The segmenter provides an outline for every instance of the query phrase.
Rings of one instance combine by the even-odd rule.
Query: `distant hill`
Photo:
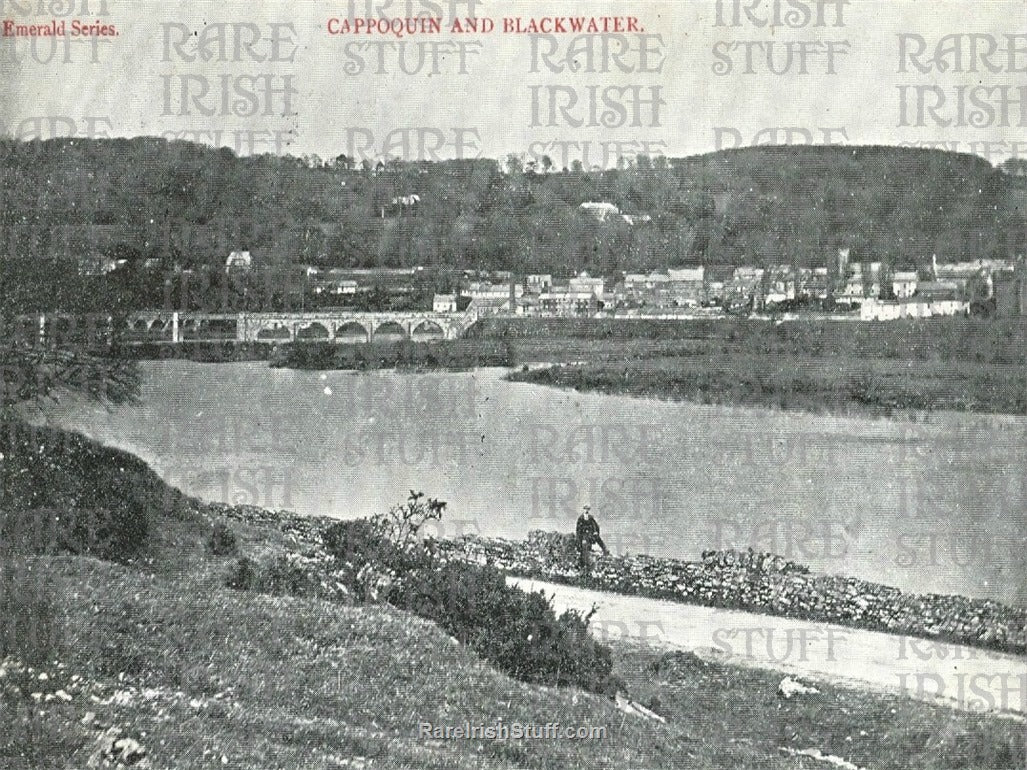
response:
[[[8,255],[46,261],[100,254],[136,261],[146,257],[181,266],[222,265],[230,249],[247,248],[266,263],[307,262],[340,266],[443,266],[565,273],[585,269],[602,274],[688,264],[788,263],[814,265],[829,263],[838,247],[850,246],[853,259],[886,259],[897,265],[925,262],[935,252],[941,262],[973,257],[1008,256],[1022,249],[1026,215],[1021,181],[975,156],[912,148],[791,146],[736,149],[681,159],[639,159],[618,170],[537,173],[532,167],[505,174],[496,161],[487,159],[425,163],[394,163],[376,172],[343,156],[331,161],[272,156],[237,157],[232,151],[184,142],[140,139],[62,139],[28,143],[0,140],[0,237]],[[611,202],[633,222],[615,214],[602,219],[580,208],[585,202]]]
[[[809,147],[746,148],[672,161],[680,186],[719,196],[721,201],[710,221],[710,236],[705,249],[716,260],[727,261],[777,259],[786,263],[797,256],[802,263],[821,264],[837,247],[850,246],[855,259],[886,259],[894,263],[922,262],[934,253],[943,262],[990,256],[1003,257],[1024,249],[1024,212],[1015,195],[1013,179],[977,156],[936,150],[884,147]]]

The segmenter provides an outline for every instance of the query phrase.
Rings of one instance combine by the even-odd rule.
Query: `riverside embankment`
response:
[[[953,595],[905,593],[896,588],[856,578],[811,573],[807,568],[771,554],[748,551],[707,551],[699,563],[644,555],[598,556],[590,575],[582,574],[575,564],[573,536],[559,533],[534,531],[523,541],[467,536],[455,540],[437,541],[437,547],[451,558],[477,563],[488,563],[509,574],[583,588],[724,609],[739,610],[954,643],[1017,654],[1027,652],[1027,611],[992,601]]]
[[[640,643],[652,648],[689,651],[709,663],[739,665],[780,672],[818,684],[828,683],[880,692],[902,692],[919,700],[944,704],[961,711],[996,713],[1022,720],[1027,710],[1027,661],[1019,656],[945,642],[932,641],[829,624],[631,596],[614,594],[525,578],[511,578],[507,581],[527,591],[540,591],[550,598],[556,611],[595,612],[590,622],[594,633],[604,640]]]
[[[957,643],[929,633],[929,623],[944,607],[983,612],[983,605],[993,605],[987,617],[996,638],[1001,636],[1010,650],[1022,643],[1023,612],[1003,605],[957,597],[907,596],[907,604],[927,607],[921,617],[906,616],[906,628],[885,633],[842,615],[848,602],[863,606],[868,596],[876,596],[874,606],[881,608],[884,596],[904,596],[894,589],[845,578],[812,575],[803,567],[766,554],[711,551],[700,565],[642,556],[598,558],[592,578],[583,578],[562,550],[570,536],[533,531],[527,541],[502,541],[475,537],[431,541],[441,558],[490,564],[508,573],[508,582],[551,598],[557,613],[570,609],[586,614],[595,609],[590,630],[604,642],[640,643],[653,649],[688,650],[715,665],[741,665],[778,672],[826,684],[850,686],[877,692],[901,693],[930,702],[941,702],[962,711],[1000,713],[1020,719],[1027,710],[1027,661],[1020,655],[980,648],[980,639]],[[337,579],[319,534],[329,521],[240,506],[210,506],[225,518],[281,529],[295,550],[291,563],[308,574],[327,596],[334,596]],[[776,577],[809,579],[801,591],[795,581],[787,592],[796,607],[808,609],[819,602],[833,612],[784,615],[770,605],[756,605],[752,586],[773,583]],[[615,592],[597,576],[610,576],[622,572]],[[680,593],[674,600],[651,597],[677,589]],[[549,574],[549,580],[516,576],[531,572]],[[692,586],[692,603],[684,604],[686,579]],[[667,576],[680,567],[677,584]],[[701,597],[709,606],[700,606],[693,597]]]

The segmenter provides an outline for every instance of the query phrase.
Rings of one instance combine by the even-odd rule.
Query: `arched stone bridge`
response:
[[[193,341],[213,342],[306,341],[360,342],[408,340],[457,339],[477,320],[475,315],[463,313],[405,312],[349,312],[341,311],[258,313],[219,313],[143,311],[130,314],[126,320],[126,328],[118,335],[125,343],[177,343]],[[82,315],[64,314],[18,317],[15,331],[27,339],[36,339],[54,344],[108,341],[114,330],[111,316],[104,314]]]
[[[463,314],[453,314],[418,312],[396,313],[391,312],[284,313],[242,314],[239,319],[238,339],[245,341],[305,341],[322,340],[344,342],[371,342],[377,339],[456,339],[463,335],[474,319]]]
[[[166,313],[153,311],[133,314],[129,320],[129,335],[131,340],[176,342],[191,341],[308,341],[363,342],[408,339],[417,340],[460,338],[476,318],[462,313],[399,312],[353,312],[337,311],[223,314],[199,313]]]

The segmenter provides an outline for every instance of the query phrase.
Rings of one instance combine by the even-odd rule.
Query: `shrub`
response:
[[[381,598],[381,588],[392,581],[394,577],[427,564],[430,556],[422,546],[414,545],[405,550],[380,534],[380,529],[370,520],[339,521],[325,530],[322,537],[328,553],[334,557],[337,567],[333,577],[340,580],[356,601],[376,601]]]
[[[258,569],[256,562],[248,557],[240,557],[227,575],[225,581],[225,585],[229,588],[236,590],[255,590],[258,583],[257,575]]]
[[[557,617],[549,601],[540,593],[530,594],[507,584],[502,573],[493,568],[455,562],[445,563],[416,538],[425,521],[440,519],[446,504],[412,491],[406,502],[371,520],[344,521],[333,524],[323,534],[323,543],[342,568],[353,594],[361,600],[380,596],[393,605],[434,621],[499,669],[522,681],[551,685],[574,685],[593,692],[605,692],[615,686],[609,649],[595,641],[588,631],[589,617],[570,610]]]
[[[238,551],[237,539],[234,533],[228,525],[223,522],[217,522],[213,528],[207,543],[208,548],[213,555],[218,556],[224,556],[235,555]]]
[[[400,549],[387,539],[383,538],[372,522],[365,519],[340,521],[329,526],[322,534],[322,540],[328,552],[341,564],[358,569],[369,563],[390,567],[398,566],[402,562]]]
[[[573,533],[551,532],[540,530],[531,530],[528,534],[528,547],[539,551],[543,560],[549,563],[560,565],[576,564],[578,557],[578,545],[576,537]]]
[[[227,576],[225,583],[229,588],[278,595],[312,597],[321,594],[319,583],[307,570],[284,555],[278,555],[262,563],[258,563],[248,557],[240,557]]]
[[[395,584],[387,595],[391,603],[434,621],[497,668],[522,681],[553,686],[576,686],[592,692],[602,693],[610,690],[612,662],[609,648],[597,642],[587,631],[590,618],[570,609],[557,617],[549,600],[541,593],[530,593],[506,584],[504,575],[494,568],[455,563],[410,572]]]
[[[409,550],[418,545],[418,533],[426,522],[440,520],[447,504],[434,498],[425,498],[425,494],[411,490],[407,502],[392,507],[386,514],[378,514],[371,519],[371,525],[376,533],[403,550]]]
[[[322,542],[341,568],[339,576],[358,600],[378,599],[380,586],[394,577],[425,566],[430,563],[432,556],[418,537],[421,527],[428,521],[440,519],[447,503],[411,491],[407,501],[401,505],[393,506],[387,513],[375,515],[372,519],[341,521],[328,527],[322,534]]]

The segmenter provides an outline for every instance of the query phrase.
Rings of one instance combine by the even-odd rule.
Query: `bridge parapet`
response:
[[[421,339],[458,339],[477,320],[476,316],[464,313],[406,312],[351,312],[339,311],[248,313],[208,313],[152,310],[133,312],[124,320],[125,328],[118,330],[120,338],[128,344],[153,342],[176,343],[187,341],[328,341],[371,342],[378,338]],[[67,313],[20,317],[16,319],[30,337],[52,341],[65,326],[109,329],[114,333],[113,320],[109,315],[98,316],[102,323],[91,317],[88,326],[76,316]]]
[[[240,316],[239,339],[247,341],[269,340],[296,341],[300,340],[351,341],[371,342],[382,337],[409,339],[425,338],[458,339],[475,319],[464,314],[453,314],[418,312],[333,312],[329,313],[274,313],[248,314]]]

